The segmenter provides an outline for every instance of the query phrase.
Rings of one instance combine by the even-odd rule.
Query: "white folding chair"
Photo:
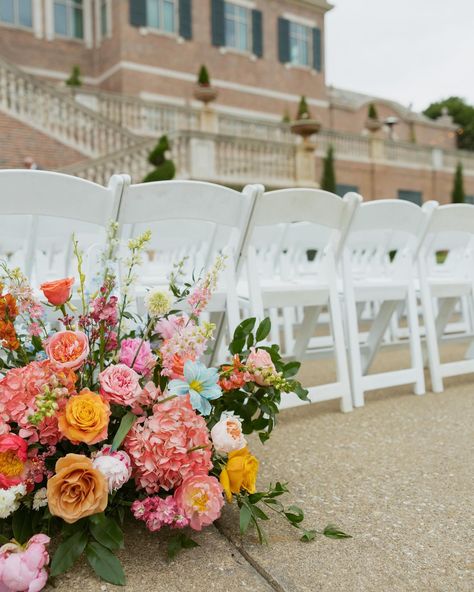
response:
[[[256,196],[264,190],[261,186],[247,186],[240,192],[218,185],[204,182],[175,180],[131,185],[126,188],[121,202],[118,219],[122,236],[137,235],[149,228],[153,234],[153,249],[157,251],[158,266],[148,263],[142,273],[141,284],[136,287],[137,305],[140,312],[143,308],[143,298],[147,288],[167,285],[168,280],[160,253],[161,249],[168,250],[165,260],[170,263],[188,255],[193,263],[187,267],[190,274],[197,265],[196,272],[205,271],[212,265],[217,254],[224,253],[227,257],[224,275],[207,309],[211,313],[226,313],[228,332],[232,334],[240,319],[236,290],[236,276],[240,263],[241,251]]]
[[[336,267],[343,242],[355,210],[361,199],[357,194],[347,194],[344,199],[325,191],[310,189],[286,189],[269,192],[258,197],[250,224],[248,239],[244,248],[247,267],[247,282],[240,282],[239,293],[243,303],[249,306],[253,315],[262,320],[267,310],[300,307],[304,309],[304,315],[295,340],[287,340],[288,345],[293,344],[293,351],[286,354],[299,360],[311,358],[316,352],[308,352],[308,345],[315,331],[320,314],[326,305],[329,310],[333,340],[333,348],[336,364],[336,382],[309,387],[309,398],[313,402],[340,398],[342,411],[350,411],[352,407],[341,311],[338,292]],[[282,244],[283,252],[288,249],[300,233],[302,226],[301,222],[312,227],[311,246],[320,253],[320,261],[316,273],[288,273],[288,266],[283,263],[276,267],[274,277],[267,277],[259,272],[257,247],[259,232],[266,227],[274,227],[281,241],[279,230],[281,224],[287,225]],[[294,395],[285,397],[284,407],[303,403]]]
[[[20,267],[27,277],[37,284],[55,277],[75,274],[71,267],[72,255],[72,235],[76,234],[83,250],[104,242],[106,225],[111,221],[116,219],[124,185],[124,178],[119,175],[112,176],[107,188],[77,177],[48,171],[12,170],[0,170],[0,220],[2,224],[2,231],[0,241],[0,254],[8,258],[10,262]]]
[[[396,200],[378,200],[362,204],[355,213],[345,244],[342,271],[344,300],[353,402],[356,407],[364,405],[364,393],[369,390],[414,383],[414,393],[424,395],[425,387],[416,296],[416,260],[417,250],[427,228],[429,213],[412,203]],[[392,317],[401,303],[407,304],[408,340],[410,351],[410,368],[369,374],[373,362],[381,347]],[[359,326],[359,320],[364,307],[373,303],[374,318],[365,318],[366,323],[372,320],[368,333],[361,333]]]
[[[445,363],[441,362],[439,347],[449,330],[449,320],[458,303],[464,301],[470,309],[470,313],[464,312],[465,319],[457,337],[472,340],[472,323],[474,308],[474,206],[469,204],[451,204],[438,207],[432,214],[425,238],[420,249],[418,263],[421,297],[426,335],[426,344],[433,391],[440,392],[444,391],[443,378],[474,372],[474,359],[466,359]],[[439,262],[437,256],[441,251],[445,256],[443,262]]]

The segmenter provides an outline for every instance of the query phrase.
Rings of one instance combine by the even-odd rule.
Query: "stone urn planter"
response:
[[[193,97],[198,100],[206,104],[207,104],[213,101],[217,98],[218,93],[217,89],[210,85],[206,85],[198,83],[194,86]]]
[[[305,119],[303,118],[292,121],[290,125],[290,131],[294,134],[299,135],[304,138],[307,138],[314,134],[318,134],[321,128],[321,123],[314,119]]]
[[[369,131],[373,132],[377,132],[378,131],[382,128],[383,123],[378,119],[368,118],[366,121],[366,127]]]

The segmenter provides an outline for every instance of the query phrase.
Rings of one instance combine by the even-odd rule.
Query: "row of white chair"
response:
[[[139,302],[146,287],[163,284],[170,265],[187,256],[188,270],[209,268],[216,253],[224,251],[228,257],[226,272],[210,305],[211,314],[226,313],[227,336],[231,334],[245,313],[262,318],[269,313],[273,323],[272,340],[281,343],[286,357],[303,359],[333,354],[336,364],[336,381],[310,388],[311,401],[339,398],[344,412],[363,404],[366,390],[412,383],[416,394],[425,393],[419,314],[421,310],[433,391],[443,391],[443,377],[474,371],[474,360],[467,359],[442,365],[438,346],[459,298],[464,302],[463,337],[472,335],[474,270],[472,263],[472,239],[474,235],[474,207],[467,205],[441,206],[431,201],[422,208],[399,200],[382,200],[361,204],[361,197],[352,193],[342,198],[324,191],[309,189],[288,189],[264,193],[263,186],[247,186],[241,193],[225,187],[195,181],[177,181],[132,185],[127,175],[114,175],[106,188],[81,179],[47,171],[0,171],[0,222],[5,230],[0,236],[0,254],[21,265],[33,280],[42,281],[53,275],[71,274],[72,252],[68,240],[73,231],[92,252],[104,239],[108,221],[117,220],[121,239],[150,228],[155,232],[149,258],[140,269]],[[369,374],[374,358],[385,344],[409,342],[410,360],[409,369]],[[318,320],[331,325],[332,338],[316,336]],[[407,339],[393,318],[404,320],[404,309],[408,326]],[[437,252],[450,252],[443,265],[435,263]],[[368,331],[361,331],[360,324],[372,323]],[[296,397],[286,404],[299,404]],[[90,256],[91,272],[95,260]]]

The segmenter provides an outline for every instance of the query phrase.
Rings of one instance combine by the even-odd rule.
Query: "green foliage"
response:
[[[170,560],[174,558],[181,550],[185,549],[194,548],[200,545],[193,540],[183,532],[179,532],[171,537],[168,542],[167,547],[167,555]]]
[[[144,178],[143,182],[149,182],[169,180],[174,178],[176,171],[173,161],[166,158],[166,152],[170,150],[170,145],[167,136],[163,135],[159,140],[157,144],[148,157],[148,162],[156,167]]]
[[[50,575],[53,577],[57,576],[65,572],[71,568],[84,551],[88,541],[88,534],[85,529],[81,529],[62,541],[60,545],[57,548],[51,563]]]
[[[210,86],[210,78],[209,73],[205,65],[201,65],[198,75],[198,81],[197,79],[198,84],[205,86]]]
[[[67,86],[75,88],[82,86],[81,74],[80,67],[76,65],[72,67],[72,70],[70,76],[65,82]]]
[[[13,514],[12,521],[12,526],[14,538],[20,543],[23,544],[27,542],[29,538],[33,535],[32,518],[30,510],[24,506],[22,506]]]
[[[370,103],[368,107],[368,118],[374,120],[378,120],[378,113],[375,105],[373,104],[375,103]]]
[[[130,411],[122,417],[120,425],[116,433],[112,443],[112,451],[116,451],[118,449],[136,420],[136,415]]]
[[[311,114],[308,106],[307,101],[305,96],[301,96],[298,107],[297,114],[297,120],[304,119],[311,119]]]
[[[285,109],[285,110],[282,117],[282,123],[289,124],[291,120],[290,114],[288,110],[289,109]]]
[[[457,138],[457,145],[459,149],[474,150],[474,106],[469,104],[462,98],[453,96],[443,100],[430,104],[428,108],[422,113],[432,119],[438,119],[443,113],[443,108],[446,108],[453,120],[459,127]]]
[[[330,145],[327,151],[326,156],[323,161],[323,169],[321,181],[321,189],[334,193],[336,193],[336,181],[334,165],[334,154],[333,147]]]
[[[463,168],[460,162],[457,165],[454,178],[454,183],[453,190],[451,195],[452,199],[452,203],[465,203],[465,197],[463,177]]]
[[[86,549],[86,557],[89,564],[93,569],[97,575],[109,583],[117,585],[125,585],[125,575],[120,562],[109,549],[96,541],[92,541],[87,544]]]

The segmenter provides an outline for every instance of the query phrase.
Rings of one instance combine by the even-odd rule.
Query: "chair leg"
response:
[[[319,316],[323,307],[319,306],[308,306],[310,307],[305,307],[302,321],[298,331],[294,345],[293,356],[296,360],[302,361],[304,359],[309,341],[313,335],[317,322]]]
[[[421,297],[426,337],[426,343],[432,387],[432,391],[436,393],[443,392],[444,388],[441,372],[441,364],[438,345],[433,305],[429,287],[423,282],[421,282],[421,289],[420,293]]]
[[[342,412],[348,412],[353,410],[347,358],[342,317],[341,306],[337,289],[335,282],[331,282],[330,286],[329,301],[330,320],[332,329],[334,345],[334,351],[336,364],[337,380],[341,385],[342,393],[340,407]]]
[[[421,395],[425,394],[425,385],[423,363],[423,357],[421,347],[421,342],[418,315],[417,304],[415,292],[412,286],[410,286],[407,295],[407,314],[409,333],[409,340],[411,360],[411,366],[415,369],[417,378],[414,387],[414,393],[417,395]]]

